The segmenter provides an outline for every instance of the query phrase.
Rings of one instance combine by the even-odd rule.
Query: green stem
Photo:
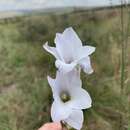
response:
[[[125,77],[126,75],[125,70],[127,55],[127,49],[128,43],[129,31],[130,21],[129,23],[130,17],[129,10],[126,2],[125,4],[125,8],[124,7],[123,2],[123,0],[121,0],[121,5],[122,3],[121,8],[121,31],[122,37],[121,44],[122,48],[121,63],[121,103],[122,101],[123,96],[124,98],[124,93],[125,81]],[[127,26],[124,26],[124,12],[124,8],[126,12],[127,10],[126,15],[126,17],[128,13],[128,22]],[[121,115],[120,120],[120,130],[123,130],[123,118]],[[128,106],[128,110],[129,108],[130,106]],[[129,110],[128,111],[129,113]]]
[[[121,66],[122,64],[121,69],[121,94],[123,94],[124,84],[124,80],[125,66],[125,56],[124,58],[125,54],[125,50],[124,39],[124,13],[123,4],[123,0],[121,0],[122,5],[121,6],[121,30],[122,28],[121,32],[122,38],[121,44],[122,48],[121,63],[122,63]]]
[[[122,37],[121,42],[121,46],[122,50],[120,51],[122,51],[121,58],[121,94],[120,92],[121,96],[121,106],[122,104],[122,100],[124,87],[124,83],[125,69],[125,52],[124,37],[124,11],[123,4],[123,0],[121,0],[121,35]],[[123,118],[121,114],[120,119],[120,124],[119,129],[122,130],[123,130]]]
[[[128,50],[127,52],[128,45],[128,41],[130,28],[129,29],[130,25],[130,11],[128,5],[126,4],[127,18],[128,21],[126,29],[125,42],[126,54],[125,55],[126,59],[128,59],[127,54]],[[128,104],[129,104],[127,109],[127,113],[128,117],[127,115],[128,123],[128,130],[130,127],[130,119],[129,121],[130,117],[130,109],[129,98],[128,100]]]

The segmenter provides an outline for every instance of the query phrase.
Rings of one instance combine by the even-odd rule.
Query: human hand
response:
[[[60,123],[47,123],[45,124],[40,128],[37,130],[62,130],[62,127]]]

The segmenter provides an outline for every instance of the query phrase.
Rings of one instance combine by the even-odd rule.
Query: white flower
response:
[[[54,101],[52,105],[51,112],[52,119],[55,123],[56,122],[64,121],[71,126],[76,129],[81,129],[83,121],[83,113],[81,109],[83,109],[90,108],[91,106],[92,101],[87,91],[85,91],[82,87],[81,89],[82,84],[80,78],[79,72],[74,69],[74,70],[68,73],[64,74],[57,70],[56,79],[51,79],[53,78],[48,77],[48,81],[52,89]]]
[[[93,70],[91,66],[90,58],[89,56],[95,51],[95,47],[89,46],[83,46],[81,41],[73,29],[71,27],[66,29],[65,30],[62,34],[57,32],[55,40],[56,47],[52,47],[48,46],[48,43],[47,43],[44,45],[43,46],[48,52],[55,56],[56,60],[56,62],[55,63],[57,68],[61,71],[65,73],[70,72],[75,66],[79,65],[86,73],[90,74],[94,71]]]

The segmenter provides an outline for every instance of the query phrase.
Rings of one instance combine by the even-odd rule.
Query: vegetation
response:
[[[121,89],[121,63],[122,39],[120,9],[113,8],[115,9],[110,9],[74,12],[67,14],[56,15],[54,14],[39,14],[6,20],[0,23],[0,97],[0,130],[37,130],[43,123],[51,121],[50,114],[50,110],[52,99],[51,90],[47,82],[46,76],[49,75],[55,77],[54,57],[50,55],[43,50],[42,46],[47,40],[52,45],[54,45],[55,32],[62,32],[66,27],[72,26],[76,31],[78,33],[84,44],[92,45],[96,47],[96,52],[92,56],[92,62],[95,72],[91,75],[86,75],[82,72],[83,87],[87,89],[93,100],[93,108],[84,111],[85,118],[83,130],[119,130],[122,126],[123,130],[130,129],[128,127],[128,123],[130,119],[130,86],[129,88],[130,80],[130,62],[128,59],[128,52],[130,52],[130,47],[129,43],[125,49],[126,54],[125,73],[125,85],[122,96],[120,93]],[[129,34],[128,17],[127,13],[124,13],[124,18],[125,30],[128,29]]]

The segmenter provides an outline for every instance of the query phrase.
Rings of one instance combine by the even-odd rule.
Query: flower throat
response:
[[[62,92],[60,96],[61,99],[64,103],[69,101],[71,99],[69,94],[66,92]]]

